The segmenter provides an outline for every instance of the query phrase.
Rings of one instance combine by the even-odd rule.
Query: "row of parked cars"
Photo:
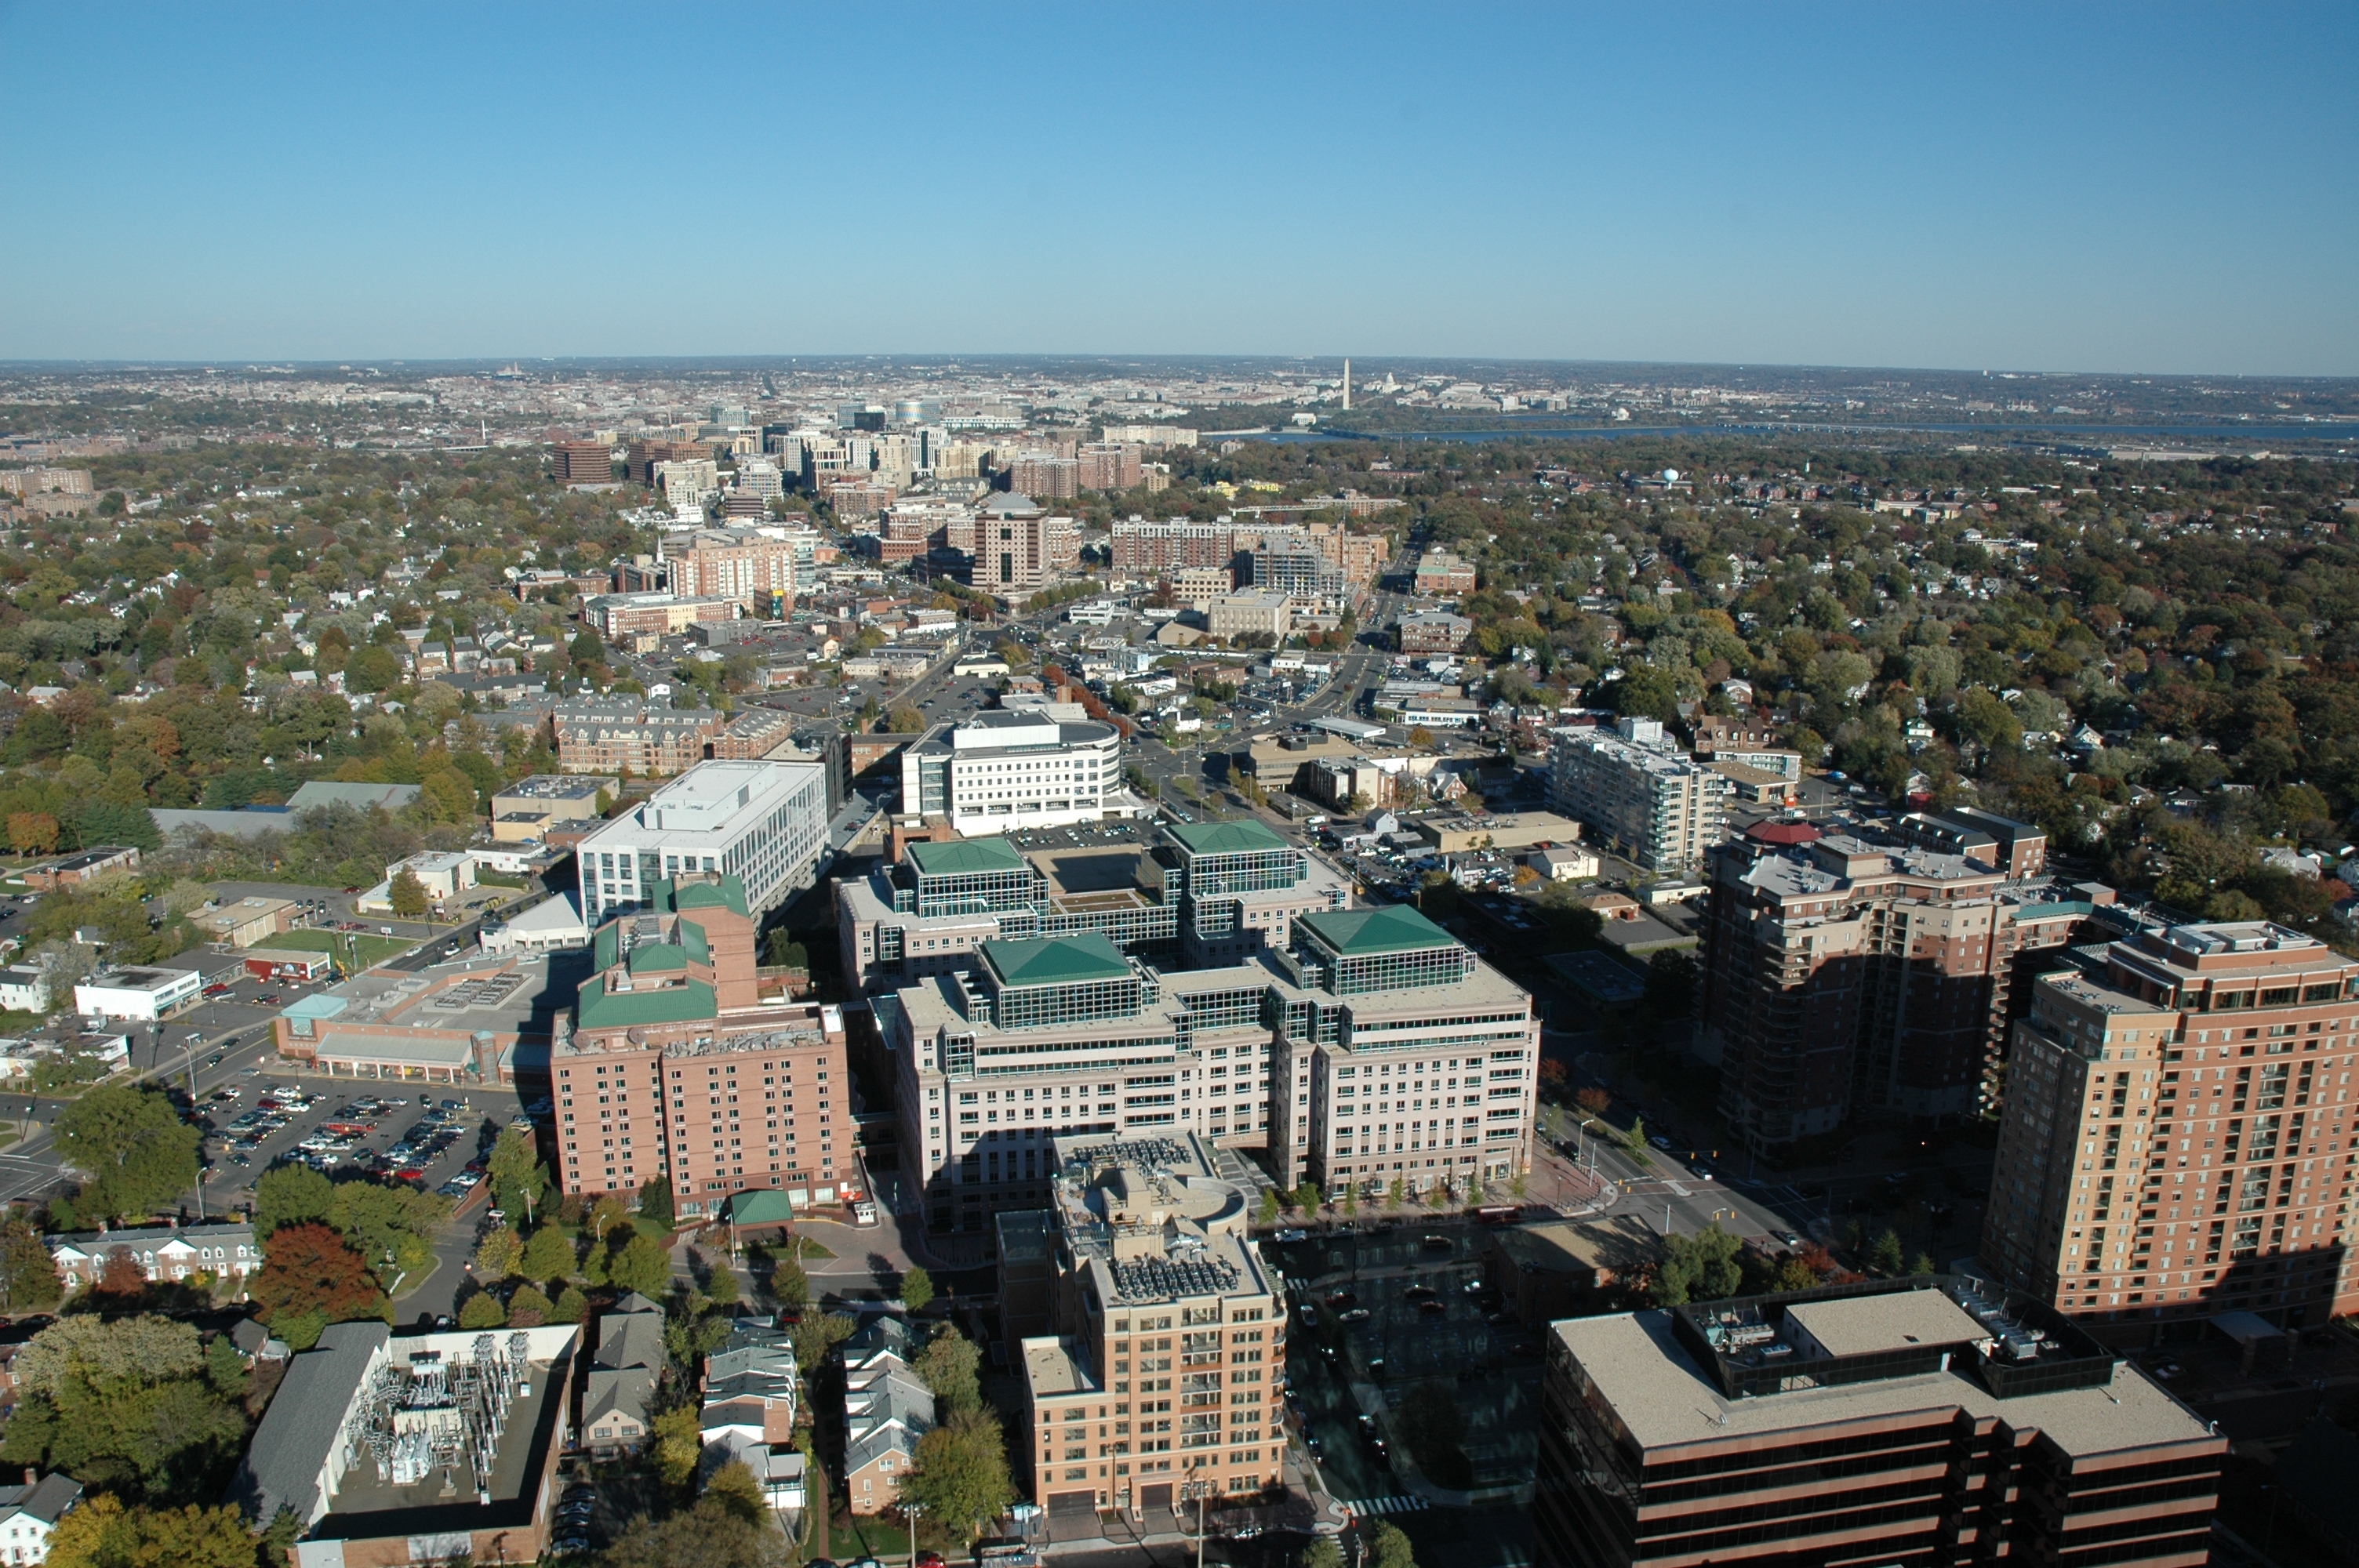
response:
[[[231,1120],[222,1131],[231,1153],[231,1163],[242,1166],[251,1163],[251,1153],[270,1137],[310,1108],[314,1100],[298,1088],[267,1092],[259,1097],[252,1108]],[[241,1092],[232,1087],[216,1094],[215,1100],[234,1101]]]

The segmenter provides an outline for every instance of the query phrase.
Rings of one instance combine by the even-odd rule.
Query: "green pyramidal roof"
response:
[[[1127,960],[1109,939],[1096,933],[1082,935],[1029,940],[992,941],[982,944],[983,957],[1003,987],[1019,988],[1123,979],[1131,973]]]
[[[1289,848],[1285,838],[1257,819],[1242,818],[1232,821],[1165,824],[1164,831],[1193,855],[1205,856],[1266,852]]]
[[[1027,862],[1004,838],[987,838],[940,842],[917,841],[908,844],[905,852],[921,876],[946,876],[1022,871]]]
[[[1388,952],[1456,946],[1458,940],[1414,910],[1399,907],[1317,913],[1298,916],[1298,924],[1310,929],[1321,942],[1342,957],[1350,957]]]
[[[609,992],[603,975],[584,982],[578,994],[576,1027],[582,1030],[694,1021],[718,1017],[717,1002],[712,986],[693,979],[679,985]]]
[[[665,881],[655,883],[650,890],[650,908],[668,913],[703,908],[725,908],[742,915],[751,916],[743,881],[736,873],[722,873],[715,881]]]

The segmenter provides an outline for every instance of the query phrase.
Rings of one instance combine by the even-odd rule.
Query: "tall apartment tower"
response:
[[[1818,837],[1805,825],[1770,824],[1714,849],[1708,860],[1711,883],[1702,930],[1699,1047],[1722,1067],[1721,1108],[1734,1132],[1757,1151],[1828,1132],[1854,1115],[1874,1115],[1952,1125],[1984,1113],[2027,966],[2047,965],[2068,942],[2086,937],[2095,910],[2113,902],[2110,889],[2011,880],[2004,870],[1966,856],[1844,836]]]
[[[2359,965],[2311,937],[2265,922],[2150,925],[2106,946],[2089,972],[2051,973],[2038,979],[2030,1014],[2017,1022],[1981,1256],[2012,1282],[2117,1340],[2146,1339],[2226,1311],[2247,1311],[2287,1329],[2314,1328],[2359,1309],[2359,1281],[2351,1205],[2359,1127],[2351,1082],[2359,1047]]]
[[[682,873],[649,888],[642,909],[604,922],[593,938],[594,974],[582,984],[573,1014],[560,1020],[550,1051],[561,1191],[569,1195],[633,1195],[652,1179],[667,1181],[681,1215],[719,1214],[735,1192],[779,1188],[799,1206],[860,1196],[843,1024],[839,1008],[794,1001],[757,968],[753,916],[740,879],[733,874]]]
[[[1533,1511],[1539,1568],[1962,1568],[1966,1563],[2101,1563],[2126,1568],[2197,1568],[2210,1561],[2209,1533],[2227,1439],[2172,1396],[2041,1303],[1967,1275],[1846,1286],[1560,1321],[1550,1327]]]
[[[1558,810],[1579,820],[1647,870],[1658,873],[1693,871],[1708,849],[1721,841],[1731,787],[1727,778],[1687,756],[1655,720],[1623,718],[1614,732],[1593,731],[1559,737],[1552,760],[1551,797]]]

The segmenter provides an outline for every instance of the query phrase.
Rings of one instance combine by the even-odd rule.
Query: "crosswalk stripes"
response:
[[[1426,1510],[1431,1506],[1422,1498],[1397,1495],[1379,1498],[1347,1501],[1346,1506],[1360,1517],[1375,1517]]]

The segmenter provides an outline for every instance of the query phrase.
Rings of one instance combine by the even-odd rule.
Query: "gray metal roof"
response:
[[[241,1465],[230,1496],[252,1519],[266,1522],[284,1506],[307,1526],[329,1510],[321,1482],[328,1459],[373,1360],[389,1343],[392,1329],[383,1322],[353,1322],[329,1325],[315,1348],[294,1357]]]

